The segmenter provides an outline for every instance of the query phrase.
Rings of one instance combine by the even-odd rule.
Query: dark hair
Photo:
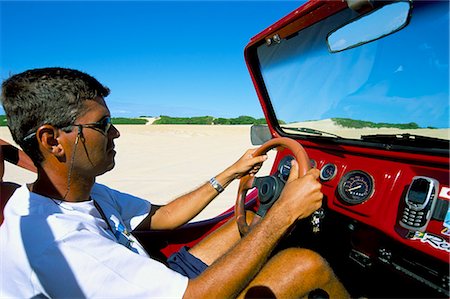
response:
[[[43,158],[38,148],[36,138],[24,138],[36,131],[41,125],[48,124],[61,128],[72,125],[78,116],[83,115],[83,101],[92,100],[98,96],[106,97],[109,93],[109,89],[101,84],[93,77],[85,73],[76,70],[64,68],[42,68],[29,70],[11,77],[3,82],[2,87],[1,101],[7,117],[8,126],[14,140],[36,164],[40,164]]]

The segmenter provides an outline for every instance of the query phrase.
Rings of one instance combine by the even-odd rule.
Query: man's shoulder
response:
[[[97,202],[110,203],[110,204],[116,202],[117,199],[120,194],[120,192],[105,185],[97,183],[95,183],[91,191],[91,198]]]
[[[95,183],[93,187],[91,192],[91,196],[93,200],[99,203],[102,208],[111,208],[120,213],[124,219],[128,219],[137,215],[148,213],[151,207],[151,202],[145,199],[126,193],[119,191],[98,183]]]
[[[7,203],[4,210],[5,218],[10,214],[20,216],[28,216],[36,214],[40,214],[44,212],[49,213],[53,213],[57,208],[55,203],[51,199],[29,191],[27,185],[23,185],[16,189]]]
[[[111,201],[115,202],[120,205],[120,202],[126,201],[128,205],[133,203],[131,202],[149,202],[144,199],[134,195],[120,191],[99,183],[95,183],[91,191],[91,196],[93,200],[100,201]]]

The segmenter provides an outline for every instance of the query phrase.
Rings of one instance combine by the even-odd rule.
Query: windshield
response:
[[[408,134],[449,140],[449,5],[445,0],[423,4],[413,3],[411,21],[406,27],[392,34],[356,47],[334,53],[330,52],[326,39],[329,34],[358,16],[357,12],[347,9],[303,30],[279,43],[265,44],[258,47],[257,52],[262,74],[275,116],[282,131],[287,133],[337,139],[344,138],[356,139],[362,142],[377,142],[376,138],[367,138],[367,135],[380,134],[384,135],[379,142],[386,142],[386,134],[403,134],[399,137],[405,142],[416,138],[405,138]],[[314,129],[334,134],[314,134],[310,129]],[[427,146],[422,142],[414,146]]]

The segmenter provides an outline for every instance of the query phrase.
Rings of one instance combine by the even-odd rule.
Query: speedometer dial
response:
[[[369,199],[373,195],[374,189],[374,183],[373,179],[370,175],[363,171],[358,170],[354,170],[345,174],[342,178],[338,186],[338,192],[342,200],[347,203],[353,205],[362,203]]]

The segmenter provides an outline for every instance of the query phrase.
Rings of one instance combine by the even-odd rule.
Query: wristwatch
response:
[[[209,181],[209,182],[215,190],[219,193],[223,192],[224,190],[223,186],[217,181],[215,177],[212,177]]]

